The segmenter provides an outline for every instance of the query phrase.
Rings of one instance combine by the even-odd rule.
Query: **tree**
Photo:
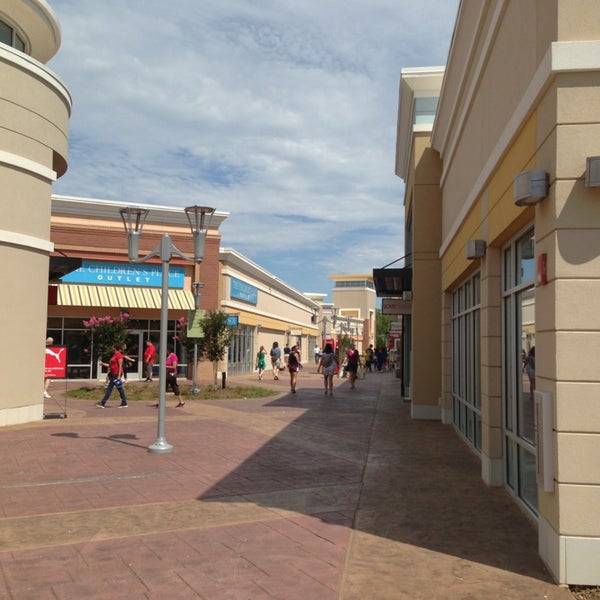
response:
[[[121,313],[118,317],[104,316],[106,317],[92,317],[88,320],[83,320],[83,324],[86,329],[86,335],[92,354],[92,358],[94,364],[100,359],[106,362],[111,358],[113,345],[120,347],[125,343],[128,334],[129,314],[125,313]]]
[[[234,329],[228,325],[228,314],[221,310],[207,313],[201,322],[203,333],[203,337],[197,339],[199,356],[207,359],[213,363],[213,367],[214,385],[217,385],[217,375],[218,361],[222,360],[234,334]]]
[[[376,318],[376,348],[387,348],[388,335],[390,330],[390,324],[392,320],[392,316],[383,314],[378,308]]]

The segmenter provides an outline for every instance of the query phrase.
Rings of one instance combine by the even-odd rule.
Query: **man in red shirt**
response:
[[[119,393],[121,400],[120,408],[124,408],[128,406],[127,400],[125,394],[122,381],[123,373],[123,363],[124,359],[123,354],[120,352],[118,344],[114,344],[112,348],[113,352],[109,363],[100,363],[109,368],[108,374],[109,380],[108,386],[104,396],[101,402],[97,403],[95,407],[104,408],[112,392],[114,387],[116,387]]]
[[[155,347],[151,341],[147,339],[143,358],[144,365],[144,369],[146,376],[145,382],[152,382],[152,375],[156,352]]]

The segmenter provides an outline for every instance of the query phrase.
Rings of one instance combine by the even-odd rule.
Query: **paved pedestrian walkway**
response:
[[[130,402],[130,408],[118,410],[116,400],[100,411],[90,401],[68,400],[65,418],[0,429],[0,598],[46,600],[91,598],[292,600],[479,599],[572,599],[568,590],[555,586],[538,558],[536,529],[502,489],[489,489],[480,481],[479,462],[449,426],[411,420],[409,405],[400,398],[399,381],[390,373],[371,373],[352,392],[346,380],[336,379],[333,397],[324,396],[321,379],[311,364],[300,373],[297,395],[291,394],[285,377],[275,383],[267,374],[261,385],[276,388],[279,394],[263,399],[189,400],[184,408],[176,409],[173,397],[167,397],[166,438],[175,448],[168,454],[150,454],[146,448],[156,440],[157,414],[150,402]],[[258,382],[254,375],[234,378],[229,382]],[[61,408],[60,381],[51,388]]]

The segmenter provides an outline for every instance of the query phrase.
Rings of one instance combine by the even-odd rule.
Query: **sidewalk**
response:
[[[150,402],[131,402],[129,408],[119,410],[114,395],[106,410],[97,410],[90,401],[68,400],[65,418],[0,429],[0,598],[45,600],[90,598],[295,600],[476,599],[573,599],[569,591],[553,584],[537,555],[536,530],[503,490],[487,488],[480,480],[478,461],[450,428],[439,423],[411,421],[409,405],[400,399],[399,382],[391,373],[371,373],[352,392],[346,380],[335,379],[334,397],[324,396],[321,379],[311,364],[300,373],[297,394],[291,396],[286,376],[274,383],[267,372],[261,384],[281,392],[269,398],[204,401],[188,399],[185,408],[175,409],[173,397],[167,396],[166,438],[175,448],[170,454],[150,454],[146,447],[157,439],[157,414]],[[58,381],[52,389],[57,401],[47,411],[63,410]],[[255,375],[230,378],[229,384],[258,382]]]

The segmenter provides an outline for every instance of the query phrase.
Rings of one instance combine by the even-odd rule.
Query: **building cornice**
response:
[[[502,134],[481,171],[462,207],[440,248],[439,256],[442,256],[451,243],[467,215],[471,210],[487,184],[498,164],[517,135],[522,125],[531,114],[542,96],[552,84],[558,75],[577,72],[600,72],[600,41],[596,40],[589,41],[569,41],[552,43],[540,63],[533,78],[521,98],[515,110],[507,122]],[[452,157],[442,156],[444,171],[442,178],[442,186],[447,170],[447,161],[451,162]]]
[[[128,207],[150,210],[146,222],[150,224],[156,224],[187,225],[187,218],[182,207],[165,206],[159,205],[121,201],[52,195],[52,214],[59,216],[90,217],[121,220],[120,209]],[[228,217],[230,213],[216,210],[210,219],[209,229],[217,229]]]

